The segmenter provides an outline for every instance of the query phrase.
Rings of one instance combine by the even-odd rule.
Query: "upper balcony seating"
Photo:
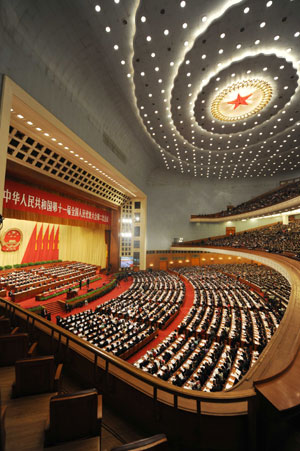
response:
[[[253,211],[278,204],[279,203],[284,202],[290,199],[300,196],[300,182],[295,182],[283,186],[271,191],[261,195],[255,198],[240,204],[235,207],[231,207],[224,211],[219,212],[211,214],[205,214],[193,215],[193,217],[206,218],[214,218],[231,216]]]

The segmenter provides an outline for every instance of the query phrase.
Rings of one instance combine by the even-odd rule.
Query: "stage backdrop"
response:
[[[98,224],[94,227],[85,227],[60,224],[51,224],[18,219],[6,218],[4,221],[3,228],[0,233],[1,248],[0,253],[0,266],[11,265],[37,261],[54,260],[58,259],[79,261],[98,265],[104,268],[106,264],[105,226]]]

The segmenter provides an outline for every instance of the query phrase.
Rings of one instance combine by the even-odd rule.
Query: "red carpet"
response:
[[[173,331],[175,330],[184,318],[192,306],[194,301],[194,289],[190,283],[183,279],[186,289],[184,304],[182,305],[178,315],[170,324],[165,330],[159,330],[157,338],[152,341],[139,351],[128,359],[128,363],[133,363],[139,359],[140,357],[144,355],[146,351],[153,348],[163,341],[165,337],[169,335]]]
[[[74,314],[85,310],[92,309],[94,310],[97,306],[111,299],[115,298],[125,291],[129,289],[131,285],[133,280],[130,276],[128,280],[126,283],[123,279],[120,283],[120,286],[116,286],[113,290],[102,297],[90,303],[86,306],[85,306],[78,308],[72,310],[71,313],[66,313],[59,315],[62,317],[69,316],[70,314]],[[102,286],[103,282],[104,283],[103,279],[99,282],[102,282],[97,286]],[[109,281],[107,277],[106,283],[110,282]],[[51,320],[55,322],[56,322],[55,318]],[[90,287],[94,287],[90,283]],[[86,292],[83,288],[83,293]]]
[[[191,284],[184,280],[186,290],[184,302],[180,309],[179,313],[170,325],[164,330],[159,330],[158,337],[148,344],[137,353],[129,358],[128,362],[133,363],[139,359],[148,350],[158,345],[167,336],[176,329],[193,305],[194,297],[194,290]],[[90,303],[86,306],[74,309],[69,313],[61,313],[60,316],[63,317],[82,311],[89,309],[94,309],[99,305],[109,300],[118,296],[125,291],[129,289],[132,283],[132,279],[131,276],[127,282],[123,280],[121,281],[119,286],[115,287],[113,290],[102,297]],[[47,308],[47,303],[52,303],[57,300],[66,300],[66,294],[41,302],[37,302],[34,297],[20,303],[23,308],[29,308],[34,306],[43,305]],[[105,275],[101,275],[102,279],[96,282],[90,283],[90,288],[96,288],[109,282],[109,277]],[[56,324],[56,315],[52,315],[50,320]],[[80,295],[86,293],[86,287],[84,287],[79,292]]]
[[[115,287],[113,290],[102,297],[90,303],[86,306],[74,309],[69,313],[61,313],[60,316],[64,317],[78,312],[92,308],[93,310],[98,305],[103,303],[110,299],[116,297],[125,291],[131,286],[132,282],[132,278],[130,277],[127,283],[123,279],[120,283],[120,286]],[[46,301],[39,302],[32,298],[23,301],[18,304],[24,308],[30,308],[35,306],[42,305],[46,307],[48,303],[52,303],[58,300],[62,300],[65,301],[67,295],[63,293],[63,295],[52,298]],[[90,283],[90,288],[96,288],[100,287],[104,284],[109,283],[111,277],[101,274],[101,280],[95,281],[97,282]],[[86,293],[87,291],[86,287],[84,287],[77,293],[80,295]],[[55,315],[52,315],[51,320],[56,323]]]

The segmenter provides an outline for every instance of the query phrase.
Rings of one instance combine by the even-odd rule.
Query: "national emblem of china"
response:
[[[14,228],[7,230],[3,232],[0,239],[1,243],[1,250],[4,252],[11,252],[18,251],[22,241],[23,236],[22,232],[18,229]]]

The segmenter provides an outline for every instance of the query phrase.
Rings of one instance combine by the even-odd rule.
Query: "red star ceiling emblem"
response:
[[[227,104],[231,104],[235,105],[234,108],[234,110],[240,106],[241,105],[249,105],[246,101],[252,94],[252,93],[246,96],[240,96],[240,94],[238,94],[236,99],[232,101],[227,102]]]

